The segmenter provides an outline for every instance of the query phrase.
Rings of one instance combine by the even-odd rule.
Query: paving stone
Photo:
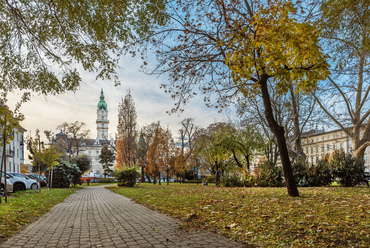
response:
[[[138,204],[127,198],[114,193],[101,186],[87,187],[78,191],[59,204],[53,207],[51,211],[38,219],[12,238],[0,244],[1,248],[59,247],[78,248],[88,247],[92,248],[113,247],[145,248],[154,247],[162,248],[169,247],[173,248],[184,247],[198,247],[202,248],[209,247],[245,247],[245,245],[232,241],[222,236],[212,233],[181,229],[178,221],[168,216],[152,210]]]

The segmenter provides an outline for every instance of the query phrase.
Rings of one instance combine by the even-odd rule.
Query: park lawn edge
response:
[[[62,202],[72,194],[73,194],[83,187],[77,187],[75,188],[53,189],[49,190],[42,188],[41,193],[37,193],[33,190],[29,190],[15,193],[8,196],[8,201],[6,204],[3,197],[0,207],[0,244],[11,238],[29,225],[48,212],[56,205]]]
[[[278,247],[367,247],[370,242],[370,215],[370,189],[361,187],[355,188],[333,187],[299,188],[301,197],[288,197],[285,188],[229,188],[180,185],[157,185],[141,184],[133,188],[113,187],[106,187],[114,192],[125,196],[140,204],[174,217],[180,220],[184,228],[192,228],[205,230],[218,233],[250,246]]]

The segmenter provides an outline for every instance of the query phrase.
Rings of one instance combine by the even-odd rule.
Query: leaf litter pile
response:
[[[370,247],[370,188],[342,188],[338,187],[300,188],[300,197],[288,197],[285,188],[232,188],[208,187],[193,185],[161,185],[141,184],[134,188],[124,188],[110,187],[113,191],[130,198],[139,203],[173,216],[181,220],[184,227],[210,230],[222,234],[242,243],[259,247]]]

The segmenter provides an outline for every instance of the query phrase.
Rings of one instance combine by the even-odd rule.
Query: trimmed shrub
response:
[[[341,185],[347,187],[355,186],[361,182],[364,178],[364,169],[365,171],[364,161],[359,159],[354,159],[351,154],[347,154],[342,150],[337,150],[332,154],[332,158],[330,162],[330,165],[333,177],[338,180]]]
[[[136,183],[136,179],[137,181],[140,177],[140,173],[136,170],[137,169],[133,167],[131,168],[127,168],[120,170],[115,170],[113,173],[113,175],[117,178],[118,184],[118,186],[134,187]]]
[[[271,162],[267,161],[266,161],[260,165],[258,169],[258,175],[256,181],[257,186],[266,187],[280,187],[284,185],[283,180],[283,172],[282,168],[277,166]]]

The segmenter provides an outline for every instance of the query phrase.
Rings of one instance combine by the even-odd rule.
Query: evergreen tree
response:
[[[100,155],[99,156],[99,163],[103,165],[104,170],[104,174],[105,178],[106,176],[111,170],[109,167],[113,165],[115,158],[114,152],[110,151],[107,146],[104,146],[101,151]]]

